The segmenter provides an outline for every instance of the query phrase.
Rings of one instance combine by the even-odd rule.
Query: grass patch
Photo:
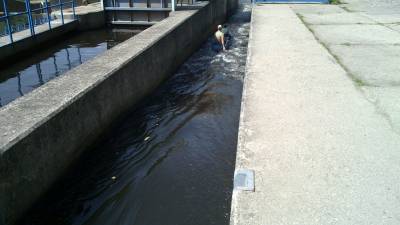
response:
[[[353,77],[352,76],[353,80],[357,86],[362,87],[360,86],[365,86],[366,85],[362,80],[358,78]]]
[[[340,0],[330,0],[330,4],[334,4],[339,5],[337,4],[342,4]]]

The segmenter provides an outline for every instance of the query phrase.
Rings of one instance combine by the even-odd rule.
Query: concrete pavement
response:
[[[400,134],[400,30],[400,1],[374,0],[375,1],[348,0],[343,0],[346,4],[336,6],[328,5],[292,5],[291,7],[302,19],[307,27],[312,31],[315,36],[337,60],[348,73],[347,74],[354,82],[365,98],[375,106],[376,110],[384,116],[396,132]]]
[[[338,6],[306,5],[299,6],[279,5],[257,5],[253,10],[245,86],[243,96],[236,169],[253,169],[255,176],[255,192],[235,190],[233,194],[231,220],[231,225],[287,225],[291,224],[310,225],[336,224],[341,225],[400,224],[400,138],[396,121],[399,109],[396,72],[398,68],[395,62],[396,54],[390,46],[397,46],[400,36],[394,31],[374,22],[360,12],[353,15],[351,11]],[[344,56],[331,54],[331,45]],[[375,49],[382,54],[375,54],[363,46]],[[376,72],[380,66],[386,69],[380,73]],[[346,47],[355,45],[354,51]],[[348,24],[348,29],[342,28]]]

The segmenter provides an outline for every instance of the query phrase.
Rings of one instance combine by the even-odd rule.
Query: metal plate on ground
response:
[[[255,190],[254,179],[254,172],[253,170],[243,169],[238,169],[235,171],[234,180],[234,190],[250,191],[254,191]]]

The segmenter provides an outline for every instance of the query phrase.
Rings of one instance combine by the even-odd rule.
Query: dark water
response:
[[[40,51],[36,51],[30,56],[10,66],[0,65],[0,107],[27,93],[40,86],[52,79],[79,65],[123,41],[131,37],[140,32],[139,30],[127,29],[117,29],[106,28],[98,30],[90,31],[73,34],[49,48],[46,45],[44,50]]]
[[[212,37],[165,83],[157,91],[144,101],[124,119],[96,146],[89,150],[78,166],[34,208],[21,224],[26,225],[173,225],[221,225],[229,223],[230,207],[242,87],[246,57],[250,15],[250,10],[246,8],[233,16],[228,23],[232,38],[229,52],[216,53],[211,50]]]

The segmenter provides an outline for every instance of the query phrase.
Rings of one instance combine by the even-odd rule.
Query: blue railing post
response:
[[[5,18],[7,29],[8,35],[9,33],[10,42],[13,43],[13,36],[11,26],[9,22],[9,18],[8,9],[6,2],[6,0],[3,0],[3,5]]]
[[[52,5],[49,0],[45,0],[41,3],[41,7],[36,9],[32,9],[31,6],[30,0],[24,0],[25,4],[26,11],[13,14],[10,14],[8,7],[7,0],[1,0],[3,1],[2,5],[4,9],[4,15],[0,16],[0,21],[5,23],[5,27],[4,31],[0,31],[0,36],[4,36],[8,35],[10,40],[10,44],[14,43],[15,37],[15,32],[19,32],[25,29],[30,29],[30,36],[35,36],[37,31],[35,27],[43,24],[47,22],[49,29],[52,29],[51,19],[51,11],[53,7],[59,6],[61,15],[62,25],[66,24],[65,23],[64,12],[63,12],[65,4],[71,4],[73,15],[73,20],[76,20],[76,12],[75,8],[76,4],[75,0],[64,2],[62,2],[66,0],[58,0],[59,3]],[[23,24],[13,24],[12,18],[16,17],[18,16],[22,16],[28,20],[28,25],[25,21]],[[47,17],[42,17],[34,19],[34,13],[38,11],[42,13],[45,11]]]
[[[49,29],[51,29],[51,16],[49,10],[49,4],[48,0],[45,0],[45,3],[46,7],[45,5],[47,17]]]
[[[59,0],[60,11],[61,13],[62,24],[64,24],[64,20],[63,9],[63,4],[62,0]]]
[[[76,18],[75,7],[75,0],[72,0],[72,4],[73,16],[73,20],[77,19]]]
[[[32,36],[36,35],[35,34],[34,26],[32,16],[32,12],[30,6],[30,0],[25,0],[26,8],[26,9],[28,13],[28,20],[31,33]]]

